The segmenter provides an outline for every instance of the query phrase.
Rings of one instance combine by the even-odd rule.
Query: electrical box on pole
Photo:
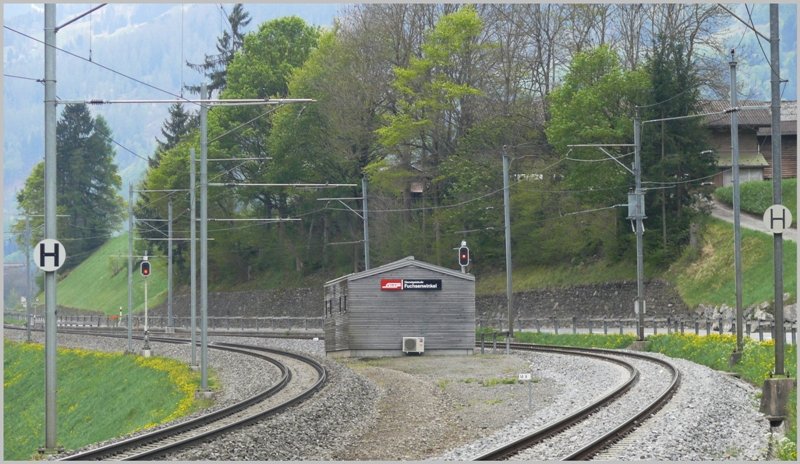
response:
[[[644,213],[645,208],[644,203],[644,193],[628,193],[628,215],[627,219],[632,220],[641,219],[645,219],[646,217]]]

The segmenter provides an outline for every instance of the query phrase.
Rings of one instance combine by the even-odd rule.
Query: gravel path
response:
[[[625,371],[616,365],[594,360],[553,354],[518,352],[455,357],[428,356],[334,361],[325,359],[323,341],[213,337],[213,341],[250,343],[312,354],[324,362],[330,377],[328,385],[306,402],[276,417],[256,423],[167,457],[174,460],[462,460],[550,422],[565,410],[574,410],[620,383]],[[668,405],[601,458],[615,460],[763,460],[768,446],[769,424],[758,412],[757,388],[733,378],[687,361],[673,360],[683,374],[682,386]],[[218,405],[239,399],[275,379],[261,367],[241,361],[240,356],[210,350],[210,364],[219,377],[222,388]],[[128,341],[59,334],[59,346],[79,346],[106,351],[123,351]],[[154,353],[189,361],[189,347],[153,344]],[[513,381],[520,372],[532,372],[533,408],[528,408],[528,386]],[[4,331],[7,339],[24,339],[25,331]]]

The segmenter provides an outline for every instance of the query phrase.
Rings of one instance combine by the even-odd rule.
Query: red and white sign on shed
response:
[[[383,291],[401,291],[403,288],[403,279],[381,279],[380,284],[380,289]]]

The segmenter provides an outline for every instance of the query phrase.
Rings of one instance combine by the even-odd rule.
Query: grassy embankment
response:
[[[160,357],[145,358],[114,353],[93,352],[81,349],[58,349],[57,361],[58,394],[57,399],[57,443],[69,450],[157,425],[182,416],[198,408],[201,404],[194,401],[194,393],[199,384],[199,373],[192,371],[185,363]],[[37,449],[44,445],[44,366],[43,345],[12,342],[5,340],[4,348],[4,460],[34,460]]]
[[[665,274],[665,278],[673,282],[687,305],[693,307],[701,303],[716,305],[725,304],[735,308],[735,281],[733,239],[733,231],[730,223],[710,218],[702,229],[700,250],[688,250],[680,260]],[[773,238],[767,234],[742,229],[742,291],[743,303],[745,307],[774,299],[773,265]],[[790,301],[796,301],[797,271],[796,242],[783,241],[784,292],[791,294]]]
[[[99,312],[112,315],[118,314],[120,306],[127,314],[127,272],[128,236],[124,234],[110,240],[96,251],[79,266],[71,271],[58,283],[57,292],[59,306]],[[166,300],[167,290],[167,260],[163,257],[150,257],[152,275],[148,279],[148,306],[153,307]],[[134,260],[133,281],[133,301],[134,313],[144,312],[144,288],[143,279],[140,274],[138,262]]]

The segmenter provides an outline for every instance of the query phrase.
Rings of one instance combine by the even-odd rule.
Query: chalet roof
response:
[[[762,127],[771,125],[771,113],[769,101],[754,100],[739,100],[739,107],[750,106],[755,106],[764,107],[764,109],[750,110],[746,110],[740,111],[738,121],[740,126]],[[724,111],[730,109],[730,102],[727,100],[709,100],[701,102],[700,113],[711,113]],[[781,121],[797,121],[797,101],[781,101]],[[704,118],[707,125],[713,128],[730,127],[730,118],[729,114],[707,116]]]
[[[327,286],[344,280],[353,281],[390,271],[411,266],[430,270],[458,278],[474,281],[475,277],[470,274],[463,273],[459,271],[439,266],[429,263],[415,260],[413,256],[408,257],[374,268],[356,273],[352,273],[329,281],[323,285]]]

